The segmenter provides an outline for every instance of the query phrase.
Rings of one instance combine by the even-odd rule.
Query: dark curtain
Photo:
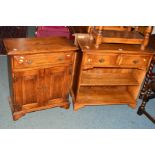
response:
[[[27,28],[29,27],[25,26],[0,26],[0,54],[6,53],[5,52],[5,51],[3,43],[3,39],[6,38],[23,38],[27,36]]]

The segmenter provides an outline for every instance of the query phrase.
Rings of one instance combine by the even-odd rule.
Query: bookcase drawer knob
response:
[[[134,65],[135,64],[138,64],[140,62],[137,60],[133,60]]]
[[[99,62],[102,63],[106,60],[103,59],[99,59]]]
[[[64,59],[63,55],[62,57],[60,57],[59,56],[58,61],[63,61]]]

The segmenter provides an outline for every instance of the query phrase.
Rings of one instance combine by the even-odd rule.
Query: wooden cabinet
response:
[[[22,116],[29,112],[60,106],[58,107],[69,108],[69,103],[68,99],[72,80],[74,65],[75,56],[75,52],[77,49],[71,42],[64,38],[52,37],[54,38],[31,38],[9,39],[5,39],[4,42],[7,51],[9,63],[9,70],[11,94],[10,104],[12,108],[13,116],[14,120],[18,119]]]
[[[137,98],[147,71],[151,61],[154,53],[149,49],[142,51],[140,50],[139,45],[115,44],[102,44],[98,47],[95,46],[95,41],[90,39],[89,35],[84,34],[80,34],[76,36],[77,43],[81,49],[78,53],[77,58],[76,67],[72,89],[72,94],[74,105],[74,110],[78,110],[80,108],[85,106],[96,105],[100,105],[123,104],[127,104],[134,109],[136,106]]]

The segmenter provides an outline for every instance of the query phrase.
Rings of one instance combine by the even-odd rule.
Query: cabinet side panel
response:
[[[82,52],[81,51],[77,51],[76,54],[75,66],[73,70],[74,70],[73,81],[72,86],[72,90],[74,94],[74,95],[76,99],[77,93],[79,82],[79,77],[81,65],[82,59]]]
[[[130,86],[129,85],[128,90],[132,97],[136,100],[141,88],[143,81],[145,77],[146,71],[144,70],[134,69],[133,71],[133,75],[138,82],[140,84],[137,86]]]
[[[9,89],[10,97],[13,97],[13,86],[12,73],[13,75],[12,70],[12,64],[13,64],[11,56],[7,56],[8,70],[8,75],[9,85]]]

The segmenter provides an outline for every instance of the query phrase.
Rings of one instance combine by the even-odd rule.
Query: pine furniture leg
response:
[[[136,102],[137,101],[133,102],[127,105],[133,109],[137,108],[136,107]]]
[[[75,103],[74,106],[74,111],[78,111],[77,110],[84,107],[85,105],[77,103]]]
[[[102,42],[102,26],[99,26],[99,30],[97,35],[96,38],[96,42],[95,45],[97,49]]]
[[[69,109],[70,107],[70,103],[69,105],[68,103],[64,105],[59,108]]]

